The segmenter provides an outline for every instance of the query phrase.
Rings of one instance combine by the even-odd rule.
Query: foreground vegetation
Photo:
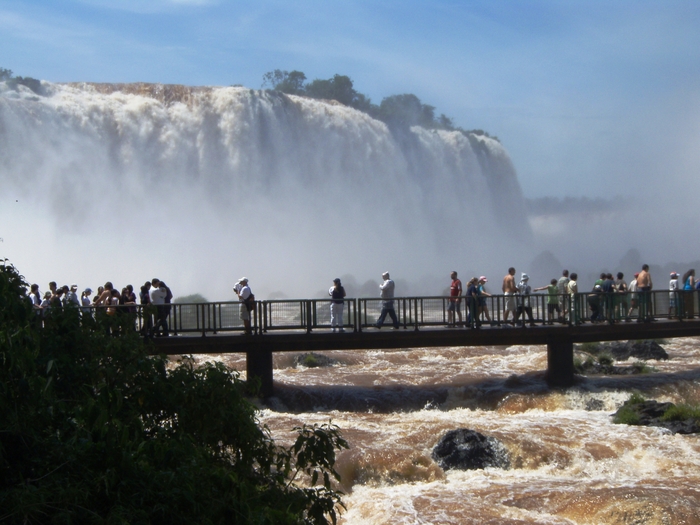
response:
[[[146,347],[134,330],[131,318],[103,320],[81,315],[76,307],[56,311],[42,323],[25,295],[25,283],[14,267],[0,263],[0,523],[92,523],[207,524],[222,523],[287,524],[335,522],[341,495],[331,484],[340,478],[334,469],[335,451],[348,447],[334,424],[296,428],[295,444],[287,448],[275,444],[266,428],[257,423],[255,407],[246,399],[248,385],[239,380],[238,374],[217,363],[196,368],[189,359],[169,371],[166,356],[148,356]]]

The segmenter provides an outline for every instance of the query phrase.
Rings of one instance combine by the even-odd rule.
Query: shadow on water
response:
[[[576,376],[576,384],[570,388],[551,388],[547,383],[544,371],[486,379],[429,385],[417,385],[403,384],[368,386],[345,385],[331,386],[297,386],[275,381],[275,396],[267,402],[272,410],[296,413],[319,411],[336,411],[381,413],[408,412],[428,409],[463,408],[486,410],[496,410],[506,398],[514,394],[534,398],[566,394],[572,392],[585,395],[612,392],[639,392],[650,398],[670,393],[684,395],[689,403],[700,403],[700,367],[689,370],[618,376]]]

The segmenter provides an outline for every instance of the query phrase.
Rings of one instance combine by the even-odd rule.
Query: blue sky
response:
[[[581,195],[588,197],[664,193],[675,187],[688,200],[700,187],[700,1],[364,1],[84,0],[64,1],[4,0],[0,6],[0,65],[19,75],[54,81],[132,82],[137,81],[199,85],[243,85],[259,89],[264,73],[273,69],[302,70],[310,80],[344,73],[352,78],[356,88],[377,103],[391,94],[413,93],[466,129],[479,128],[499,137],[511,155],[527,197]]]

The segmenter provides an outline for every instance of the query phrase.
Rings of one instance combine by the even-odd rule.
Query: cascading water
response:
[[[109,279],[121,284],[160,275],[179,291],[204,293],[210,299],[229,298],[232,281],[246,273],[261,297],[278,290],[289,296],[308,296],[324,289],[329,279],[346,273],[369,279],[390,268],[396,278],[414,282],[413,292],[440,294],[451,269],[483,268],[487,261],[503,261],[523,247],[517,242],[529,234],[520,187],[508,155],[498,142],[488,137],[422,129],[389,130],[385,124],[340,104],[241,88],[194,88],[141,84],[113,85],[43,85],[47,96],[38,96],[23,87],[0,94],[0,179],[7,198],[1,214],[19,228],[17,215],[30,222],[21,233],[27,246],[43,246],[68,258],[76,250],[94,259],[80,258],[81,276],[66,276],[69,280],[88,279],[92,286]],[[28,250],[17,250],[10,259],[30,275],[35,273],[36,260],[21,260]],[[53,262],[57,274],[65,274],[78,263],[72,258],[64,268],[59,260]],[[425,275],[441,277],[440,287],[422,287]]]

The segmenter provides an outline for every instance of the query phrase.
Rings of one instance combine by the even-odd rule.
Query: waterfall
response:
[[[83,270],[99,281],[125,279],[136,284],[158,272],[163,278],[214,298],[228,298],[231,281],[244,274],[268,292],[279,290],[290,296],[313,295],[335,276],[352,273],[362,279],[375,278],[388,268],[398,277],[418,283],[428,275],[447,276],[452,268],[478,271],[489,261],[499,261],[498,274],[510,265],[505,258],[523,247],[517,243],[530,235],[521,191],[511,160],[502,145],[489,137],[417,128],[397,131],[363,113],[336,103],[238,87],[200,88],[146,84],[44,84],[46,96],[38,96],[22,86],[16,92],[0,85],[0,178],[4,189],[27,207],[8,211],[11,201],[3,202],[0,218],[18,214],[31,218],[20,234],[27,246],[12,257],[29,259],[28,246],[47,241],[70,259],[76,248],[92,255],[79,261],[86,269],[94,258],[102,270]],[[67,239],[75,248],[64,250]],[[22,262],[23,270],[34,265]]]

